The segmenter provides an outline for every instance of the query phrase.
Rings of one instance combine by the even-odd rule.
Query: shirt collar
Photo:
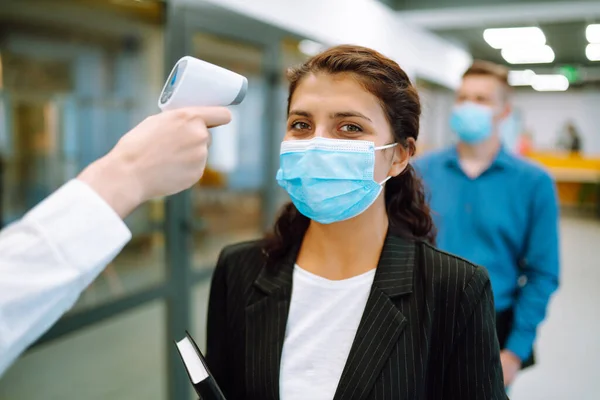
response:
[[[489,169],[507,169],[513,165],[512,157],[505,148],[503,145],[500,149],[491,164]],[[454,167],[460,169],[459,155],[458,154],[457,146],[453,146],[444,153],[444,164],[447,166]]]

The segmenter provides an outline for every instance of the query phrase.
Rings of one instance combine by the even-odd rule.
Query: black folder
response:
[[[191,382],[196,392],[201,400],[226,400],[216,381],[208,369],[205,359],[191,335],[186,330],[186,337],[175,343],[183,362]]]

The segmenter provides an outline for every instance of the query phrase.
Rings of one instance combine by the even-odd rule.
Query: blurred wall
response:
[[[600,102],[600,90],[586,89],[582,90],[572,89],[567,92],[517,92],[514,97],[514,106],[521,111],[523,122],[523,127],[532,133],[536,149],[549,150],[555,149],[558,138],[568,121],[573,121],[582,139],[583,145],[583,153],[590,155],[600,155],[600,114],[597,109]]]
[[[455,141],[455,136],[451,131],[448,123],[455,100],[454,92],[448,89],[437,87],[430,87],[417,82],[422,108],[422,112],[419,137],[417,142],[418,152],[425,151],[435,150],[449,145]]]
[[[128,39],[134,48],[129,51],[129,57],[120,55],[122,59],[117,62],[117,69],[124,71],[128,70],[132,72],[116,78],[114,93],[118,96],[126,94],[135,97],[138,104],[131,116],[134,122],[138,122],[149,114],[158,111],[156,100],[164,82],[164,41],[162,25],[134,19],[125,15],[116,15],[113,11],[93,8],[82,2],[52,0],[54,1],[13,1],[5,7],[0,8],[2,17],[16,21],[25,21],[32,26],[57,27],[71,30],[74,38],[81,43],[80,39],[92,35],[119,37],[124,41]],[[61,52],[65,56],[73,53],[75,46],[67,44],[61,45],[53,43],[51,48],[38,46],[37,52],[44,51],[50,56],[58,57]],[[33,38],[39,43],[43,42],[38,35],[31,34],[25,37],[15,37],[11,48],[21,49],[20,44]],[[80,72],[98,79],[92,71],[84,68]],[[89,92],[97,94],[91,87]],[[84,42],[79,49],[86,47]]]
[[[369,0],[305,0],[301,1],[293,0],[173,0],[177,2],[189,4],[210,3],[227,8],[310,38],[326,45],[349,43],[371,47],[396,60],[412,77],[419,76],[448,87],[456,87],[462,73],[469,65],[471,58],[467,51],[420,28],[405,24],[396,13],[379,1]]]

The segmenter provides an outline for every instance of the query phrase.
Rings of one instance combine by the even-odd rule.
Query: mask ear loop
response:
[[[374,150],[382,150],[390,148],[397,146],[398,143],[393,143],[391,144],[385,145],[383,146],[375,147]],[[392,178],[392,176],[388,176],[388,177],[378,184],[381,186],[383,186],[388,180]]]
[[[381,186],[382,186],[393,177],[391,176],[387,176],[383,181],[378,184]]]
[[[391,144],[385,145],[383,146],[375,147],[374,150],[383,150],[389,148],[395,147],[398,143],[393,143]]]

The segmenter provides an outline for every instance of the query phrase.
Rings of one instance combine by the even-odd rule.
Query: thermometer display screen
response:
[[[170,81],[170,85],[173,86],[175,83],[177,78],[177,74],[178,72],[179,66],[177,65],[174,70],[172,76],[172,77]]]
[[[176,88],[176,85],[179,84],[178,78],[183,74],[187,65],[187,60],[182,60],[175,66],[171,73],[168,79],[160,99],[161,103],[166,103],[171,97]]]

